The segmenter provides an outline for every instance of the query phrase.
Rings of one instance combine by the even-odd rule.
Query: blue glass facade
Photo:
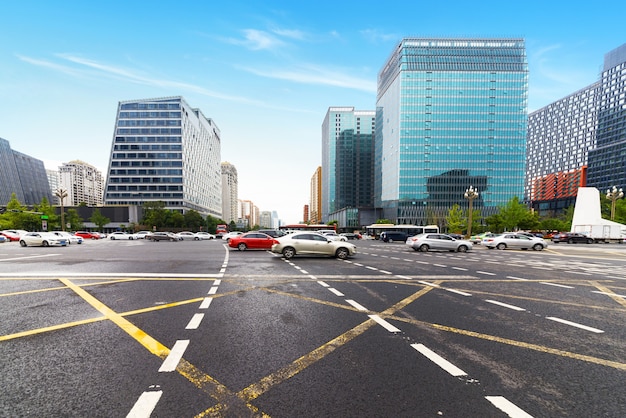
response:
[[[212,120],[207,118],[197,109],[191,108],[181,97],[119,102],[105,194],[105,205],[140,205],[147,201],[163,201],[167,209],[183,211],[193,209],[204,215],[209,215],[221,218],[221,177],[220,154],[220,131]]]
[[[441,224],[453,203],[468,207],[462,194],[471,185],[478,189],[481,196],[472,204],[487,217],[515,196],[523,198],[526,148],[528,68],[524,41],[520,39],[408,39],[402,40],[379,74],[376,117],[375,164],[375,195],[385,217],[398,223],[417,224]]]
[[[44,197],[51,203],[53,202],[52,198],[52,194],[45,169],[43,161],[11,149],[9,141],[0,138],[0,176],[0,205],[6,205],[11,199],[13,192],[19,202],[25,205],[33,205],[40,204]]]

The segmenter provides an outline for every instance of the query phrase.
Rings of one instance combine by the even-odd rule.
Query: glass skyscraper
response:
[[[11,149],[9,141],[0,138],[0,176],[0,205],[6,205],[11,199],[13,192],[20,204],[29,205],[33,205],[40,204],[42,199],[46,198],[50,204],[53,202],[52,195],[43,161],[17,151]]]
[[[184,212],[194,209],[203,215],[210,215],[218,218],[222,217],[221,197],[220,132],[214,121],[205,117],[199,109],[190,107],[182,97],[163,98],[119,102],[105,193],[105,205],[141,205],[145,202],[164,201],[166,209]]]
[[[528,68],[524,39],[452,39],[406,38],[401,41],[379,73],[376,113],[375,154],[375,186],[376,206],[382,208],[384,217],[400,224],[442,224],[453,203],[467,209],[468,203],[463,194],[470,185],[479,190],[479,198],[472,203],[485,216],[489,216],[515,196],[523,199],[527,116]]]

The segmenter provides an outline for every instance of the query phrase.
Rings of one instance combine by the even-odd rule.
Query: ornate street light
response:
[[[62,231],[65,231],[64,210],[64,200],[68,195],[67,191],[63,188],[60,188],[55,191],[55,196],[59,198],[60,199],[61,213],[61,221]]]
[[[472,224],[473,208],[473,200],[478,198],[479,194],[478,190],[473,188],[473,186],[471,186],[465,191],[464,196],[468,200],[469,204],[468,213],[468,220],[467,233],[468,237],[471,237]]]
[[[614,220],[616,201],[624,196],[623,190],[622,188],[618,189],[617,188],[616,186],[613,186],[612,189],[607,189],[606,194],[607,200],[608,198],[611,202],[611,220]]]

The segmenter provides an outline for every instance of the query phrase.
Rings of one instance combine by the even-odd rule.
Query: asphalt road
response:
[[[487,250],[478,246],[470,253],[415,252],[400,243],[357,241],[358,255],[345,261],[315,257],[296,257],[288,261],[265,251],[239,251],[225,247],[222,241],[149,242],[101,240],[63,248],[21,248],[16,243],[0,244],[0,416],[181,417],[203,416],[342,417],[620,417],[626,415],[626,245],[553,245],[543,252]]]

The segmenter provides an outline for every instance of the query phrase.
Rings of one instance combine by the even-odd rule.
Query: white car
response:
[[[234,232],[230,232],[222,236],[222,239],[228,242],[230,239],[230,238],[243,234],[243,232],[239,231],[232,231]]]
[[[151,234],[153,232],[151,231],[143,230],[145,231],[139,231],[136,233],[135,234],[138,240],[139,239],[145,239],[147,235]]]
[[[541,238],[535,237],[530,237],[526,235],[514,233],[503,233],[492,237],[488,237],[483,240],[483,245],[490,249],[504,250],[509,248],[514,249],[519,249],[524,250],[531,249],[536,251],[540,251],[548,247],[548,243]]]
[[[130,234],[126,232],[121,231],[117,231],[110,234],[109,233],[109,238],[112,240],[132,240],[139,239],[137,235],[135,234]]]
[[[344,259],[355,254],[357,250],[355,245],[344,241],[336,241],[324,235],[314,232],[299,231],[275,239],[276,243],[271,246],[271,252],[281,254],[285,259],[289,259],[296,255],[322,255],[335,257],[340,259]]]
[[[68,241],[68,245],[75,243],[76,244],[82,244],[84,240],[82,237],[73,234],[65,231],[52,231],[50,232],[62,238],[66,238]]]
[[[196,235],[198,234],[188,231],[182,231],[184,232],[179,232],[175,235],[178,235],[183,240],[200,240],[200,238]]]
[[[465,240],[456,239],[446,234],[430,233],[426,233],[407,238],[405,244],[412,248],[414,251],[427,252],[430,250],[439,250],[457,252],[467,252],[473,248],[472,242]]]
[[[332,240],[337,241],[347,241],[348,239],[346,236],[340,235],[335,232],[336,231],[326,230],[322,230],[317,232],[327,237]]]
[[[50,232],[29,232],[20,236],[20,244],[22,247],[33,246],[41,246],[45,247],[52,246],[68,246],[68,241],[66,238],[60,237]]]
[[[209,232],[199,231],[201,232],[197,232],[196,235],[200,240],[211,240],[216,238],[215,235],[208,233]]]

